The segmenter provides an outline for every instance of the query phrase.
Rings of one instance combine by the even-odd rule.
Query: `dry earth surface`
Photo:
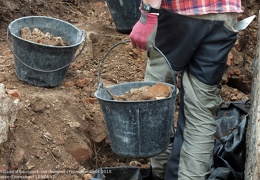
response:
[[[128,159],[115,155],[111,150],[101,110],[94,93],[97,89],[97,79],[99,71],[99,63],[109,48],[120,41],[128,39],[130,35],[117,32],[105,0],[43,0],[1,0],[0,7],[1,28],[0,35],[0,83],[4,84],[7,92],[11,98],[19,98],[20,102],[15,123],[10,128],[8,140],[0,145],[0,176],[8,175],[12,172],[24,171],[18,175],[28,176],[37,174],[42,175],[42,179],[53,176],[57,179],[87,179],[89,172],[101,167],[127,165],[133,160],[145,166],[149,159]],[[53,88],[47,88],[32,86],[21,81],[16,77],[14,60],[12,52],[7,44],[6,37],[8,24],[18,18],[30,15],[43,15],[58,18],[66,21],[86,32],[86,45],[82,52],[70,67],[63,83]],[[229,101],[242,100],[250,98],[253,60],[257,35],[258,24],[257,17],[247,30],[240,32],[238,41],[230,54],[227,68],[222,82],[223,89],[221,94],[224,100]],[[146,53],[137,49],[133,49],[129,43],[125,43],[114,49],[104,61],[101,80],[106,85],[143,80],[146,60]],[[254,14],[258,15],[259,3],[255,1],[243,1],[245,12],[240,18]]]

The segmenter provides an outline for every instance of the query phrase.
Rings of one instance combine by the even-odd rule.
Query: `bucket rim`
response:
[[[35,45],[41,46],[54,48],[61,49],[74,47],[78,46],[84,41],[85,37],[85,31],[83,30],[81,30],[74,25],[68,22],[67,21],[52,17],[48,16],[23,16],[25,17],[21,17],[14,20],[8,25],[8,29],[10,32],[12,36],[14,36],[19,39],[26,42],[31,43]],[[11,26],[16,22],[17,22],[23,19],[28,19],[30,18],[42,18],[54,20],[60,21],[71,26],[77,30],[78,31],[82,33],[81,36],[82,37],[80,41],[79,42],[72,45],[66,46],[53,46],[44,44],[36,43],[32,41],[30,41],[20,37],[13,33]]]
[[[175,89],[172,89],[170,96],[166,97],[166,98],[151,100],[139,100],[129,101],[117,100],[113,100],[102,98],[97,95],[99,90],[99,89],[96,90],[94,94],[94,96],[98,99],[109,102],[118,103],[144,103],[148,102],[161,101],[170,99],[174,98],[178,95],[179,91],[177,87],[175,87],[175,85],[163,82],[149,81],[135,81],[131,82],[127,82],[111,85],[110,85],[105,88],[109,88],[108,89],[112,87],[114,87],[118,85],[130,84],[135,83],[152,83],[154,84],[161,83],[171,87]],[[176,91],[175,92],[175,93],[172,92]]]

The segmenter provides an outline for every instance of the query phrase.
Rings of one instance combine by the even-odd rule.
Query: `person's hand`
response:
[[[141,16],[139,20],[134,26],[131,33],[130,32],[130,37],[131,43],[133,47],[137,47],[144,50],[148,50],[155,45],[155,37],[157,32],[158,20],[158,15],[154,14],[147,14],[143,12],[141,12]]]

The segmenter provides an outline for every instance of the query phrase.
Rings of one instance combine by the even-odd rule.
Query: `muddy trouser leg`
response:
[[[180,179],[187,180],[189,179],[194,180],[205,179],[205,176],[209,173],[211,160],[213,151],[214,139],[216,128],[214,116],[218,111],[223,100],[219,97],[220,87],[218,86],[207,85],[201,82],[186,70],[182,74],[182,87],[180,109],[177,130],[173,146],[175,146],[171,153],[167,167],[166,179]],[[176,173],[173,175],[168,172]]]
[[[165,11],[159,15],[158,32],[156,38],[156,45],[166,56],[169,60],[173,69],[177,72],[183,70],[182,83],[179,115],[177,129],[170,155],[168,154],[171,147],[165,152],[151,159],[151,164],[156,175],[160,177],[165,173],[165,179],[170,180],[180,179],[189,180],[187,179],[195,180],[205,179],[205,177],[210,171],[214,142],[214,134],[216,130],[215,120],[214,116],[220,107],[222,100],[219,95],[220,91],[220,83],[225,67],[228,53],[233,46],[236,40],[237,33],[232,31],[231,27],[223,17],[229,17],[229,14],[221,15],[219,21],[192,18],[178,15]],[[161,64],[157,62],[151,62],[156,58],[148,60],[146,76],[147,80],[164,81],[171,78],[166,75],[165,70]],[[231,20],[235,22],[233,14]],[[166,161],[166,171],[164,171]]]
[[[174,84],[173,81],[173,77],[168,64],[167,64],[165,60],[160,53],[153,49],[149,52],[149,57],[147,64],[145,77],[145,81],[165,82],[167,83]],[[172,148],[172,142],[171,142],[174,136],[174,127],[172,127],[171,139],[169,139],[169,145],[166,151],[154,157],[152,157],[150,161],[153,173],[154,174],[158,177],[163,179],[164,178],[166,165],[167,160]],[[174,73],[176,73],[175,77],[177,82],[177,72]]]

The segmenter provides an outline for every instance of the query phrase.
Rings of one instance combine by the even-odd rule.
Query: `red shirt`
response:
[[[161,8],[169,10],[173,10],[175,12],[179,14],[186,15],[200,15],[212,13],[221,13],[234,12],[239,13],[243,12],[241,8],[241,0],[162,0]]]

